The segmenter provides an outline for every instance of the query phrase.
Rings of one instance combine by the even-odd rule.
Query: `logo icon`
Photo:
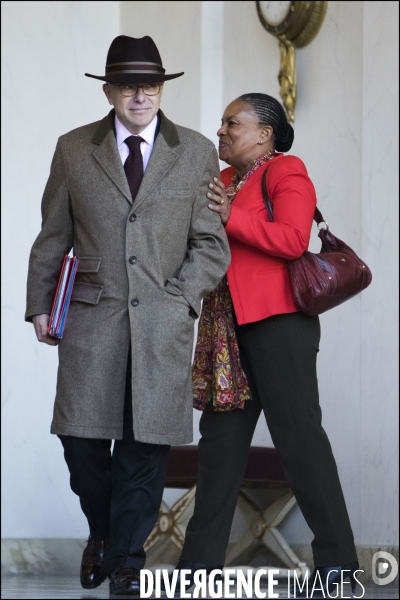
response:
[[[390,553],[383,551],[378,551],[373,555],[372,562],[372,577],[375,584],[380,585],[386,585],[392,583],[398,574],[398,565],[397,561]]]

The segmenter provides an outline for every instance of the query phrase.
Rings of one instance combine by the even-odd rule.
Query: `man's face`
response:
[[[138,90],[135,95],[128,97],[122,95],[120,90],[117,85],[107,83],[103,85],[103,90],[107,98],[110,105],[113,105],[117,116],[121,123],[133,134],[139,134],[146,128],[156,115],[159,109],[163,88],[163,84],[161,82],[159,94],[150,96],[145,94],[142,87],[138,83]]]

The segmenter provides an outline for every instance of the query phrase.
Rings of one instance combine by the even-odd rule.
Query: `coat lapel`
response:
[[[125,197],[132,205],[132,198],[126,176],[117,146],[113,126],[115,113],[112,109],[108,116],[101,121],[92,141],[97,147],[92,154],[94,158]]]
[[[159,183],[179,157],[179,152],[177,148],[180,144],[178,133],[174,124],[165,117],[160,109],[159,114],[161,121],[160,130],[155,142],[151,156],[140,187],[134,203],[136,209]]]
[[[134,204],[137,208],[166,174],[179,157],[179,152],[177,148],[180,144],[177,130],[174,124],[166,118],[160,109],[159,116],[161,121],[159,133],[156,138],[152,153]],[[98,146],[92,153],[95,159],[126,198],[132,205],[132,199],[128,183],[118,150],[113,127],[115,113],[112,109],[109,114],[101,121],[91,141]]]

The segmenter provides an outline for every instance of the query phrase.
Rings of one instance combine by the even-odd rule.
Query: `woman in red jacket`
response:
[[[307,250],[316,202],[315,189],[300,158],[281,154],[291,148],[294,133],[279,102],[266,94],[247,94],[232,102],[225,111],[219,131],[219,157],[231,166],[210,184],[209,208],[219,213],[229,239],[232,259],[226,278],[204,301],[194,365],[194,382],[195,406],[204,410],[200,423],[198,483],[194,515],[189,523],[178,569],[218,568],[223,565],[239,489],[245,471],[249,449],[259,415],[263,411],[286,476],[304,516],[314,535],[312,545],[315,567],[324,583],[329,570],[336,569],[329,577],[328,587],[341,580],[341,570],[355,584],[354,573],[358,566],[352,531],[330,443],[322,426],[316,370],[316,361],[320,336],[319,319],[299,312],[293,300],[286,261],[299,257]],[[270,221],[261,193],[261,180],[264,175],[273,206],[274,222]]]

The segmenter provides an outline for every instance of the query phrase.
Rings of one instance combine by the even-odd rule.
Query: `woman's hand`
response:
[[[214,177],[213,182],[209,184],[209,188],[213,191],[207,193],[207,197],[215,202],[217,204],[209,204],[208,207],[215,212],[219,213],[221,220],[224,225],[228,222],[231,210],[231,204],[226,193],[224,185],[218,178]]]

